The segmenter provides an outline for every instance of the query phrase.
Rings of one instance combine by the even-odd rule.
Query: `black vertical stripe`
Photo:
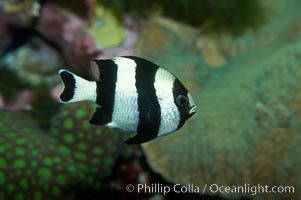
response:
[[[139,120],[137,129],[137,133],[143,134],[147,134],[156,135],[158,134],[161,122],[161,110],[159,102],[156,93],[155,87],[154,85],[156,73],[159,67],[153,63],[147,60],[141,58],[130,56],[129,58],[134,60],[137,64],[135,77],[136,81],[136,85],[138,96],[138,102]]]
[[[184,86],[177,78],[174,80],[173,87],[173,95],[175,106],[176,104],[175,100],[178,95],[183,95],[187,97],[188,93],[187,89]],[[180,120],[177,129],[181,128],[184,124],[187,119],[187,111],[185,107],[181,107],[177,106],[178,112],[179,112]]]
[[[105,123],[108,123],[112,121],[112,116],[114,108],[115,90],[116,89],[117,73],[118,67],[113,60],[108,59],[106,60],[95,60],[99,68],[99,76],[100,80],[98,81],[97,82],[97,94],[96,103],[100,105],[102,107],[101,109],[107,116],[107,120],[109,120]]]
[[[62,80],[65,86],[64,90],[60,96],[60,100],[66,102],[70,101],[74,97],[75,91],[75,86],[76,82],[74,77],[70,72],[66,71],[61,71],[60,73],[59,71]]]

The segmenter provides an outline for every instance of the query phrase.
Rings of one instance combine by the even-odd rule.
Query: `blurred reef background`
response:
[[[206,0],[156,0],[152,1],[86,0],[67,1],[49,0],[1,0],[0,5],[0,199],[26,200],[31,199],[99,199],[107,196],[117,199],[215,199],[223,200],[240,199],[301,199],[301,11],[301,0],[220,0],[216,1]],[[56,71],[63,66],[88,79],[94,80],[89,65],[90,59],[95,57],[108,58],[122,55],[137,55],[148,59],[176,74],[194,96],[198,111],[181,130],[174,134],[151,141],[142,145],[129,146],[123,143],[128,136],[119,130],[92,126],[88,123],[95,105],[85,102],[68,105],[59,105],[58,96],[63,89]],[[160,194],[129,192],[125,189],[127,184],[137,185],[138,183],[150,185],[158,183],[172,187],[175,183],[187,186],[193,184],[202,188],[207,184],[235,186],[244,185],[294,186],[294,193],[261,193],[254,195],[250,193],[213,193],[208,190],[204,194],[188,193],[176,194],[171,192],[166,195]]]

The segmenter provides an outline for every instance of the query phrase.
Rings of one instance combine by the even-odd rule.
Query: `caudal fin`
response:
[[[64,69],[60,69],[58,72],[63,82],[65,87],[63,92],[61,93],[60,98],[60,102],[63,103],[69,103],[87,100],[94,101],[95,101],[96,97],[96,84],[97,83],[88,81]]]

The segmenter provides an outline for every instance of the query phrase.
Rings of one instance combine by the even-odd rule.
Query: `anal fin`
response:
[[[125,141],[125,143],[131,145],[144,143],[153,139],[157,137],[157,135],[151,134],[138,134],[140,133],[137,134],[130,138]]]
[[[90,124],[101,126],[106,125],[111,122],[111,120],[110,116],[106,114],[104,110],[99,107],[98,107],[89,122],[90,122]]]

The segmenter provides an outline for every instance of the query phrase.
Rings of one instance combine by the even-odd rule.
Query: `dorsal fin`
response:
[[[90,63],[90,67],[92,76],[96,79],[94,80],[99,80],[100,78],[100,71],[98,65],[95,60],[91,60]]]
[[[99,80],[106,76],[110,73],[110,69],[115,67],[116,65],[115,61],[119,59],[117,58],[125,58],[134,61],[139,67],[143,67],[146,69],[153,70],[159,68],[159,66],[152,62],[146,59],[135,56],[119,56],[121,57],[116,57],[109,59],[105,59],[95,58],[90,61],[90,66],[93,77],[97,80]],[[145,73],[147,75],[148,70],[146,70]]]
[[[101,80],[105,78],[109,79],[111,75],[112,76],[116,76],[116,72],[118,67],[115,63],[114,60],[110,59],[98,59],[96,58],[90,61],[90,63],[91,71],[94,78],[96,78],[96,80]]]

